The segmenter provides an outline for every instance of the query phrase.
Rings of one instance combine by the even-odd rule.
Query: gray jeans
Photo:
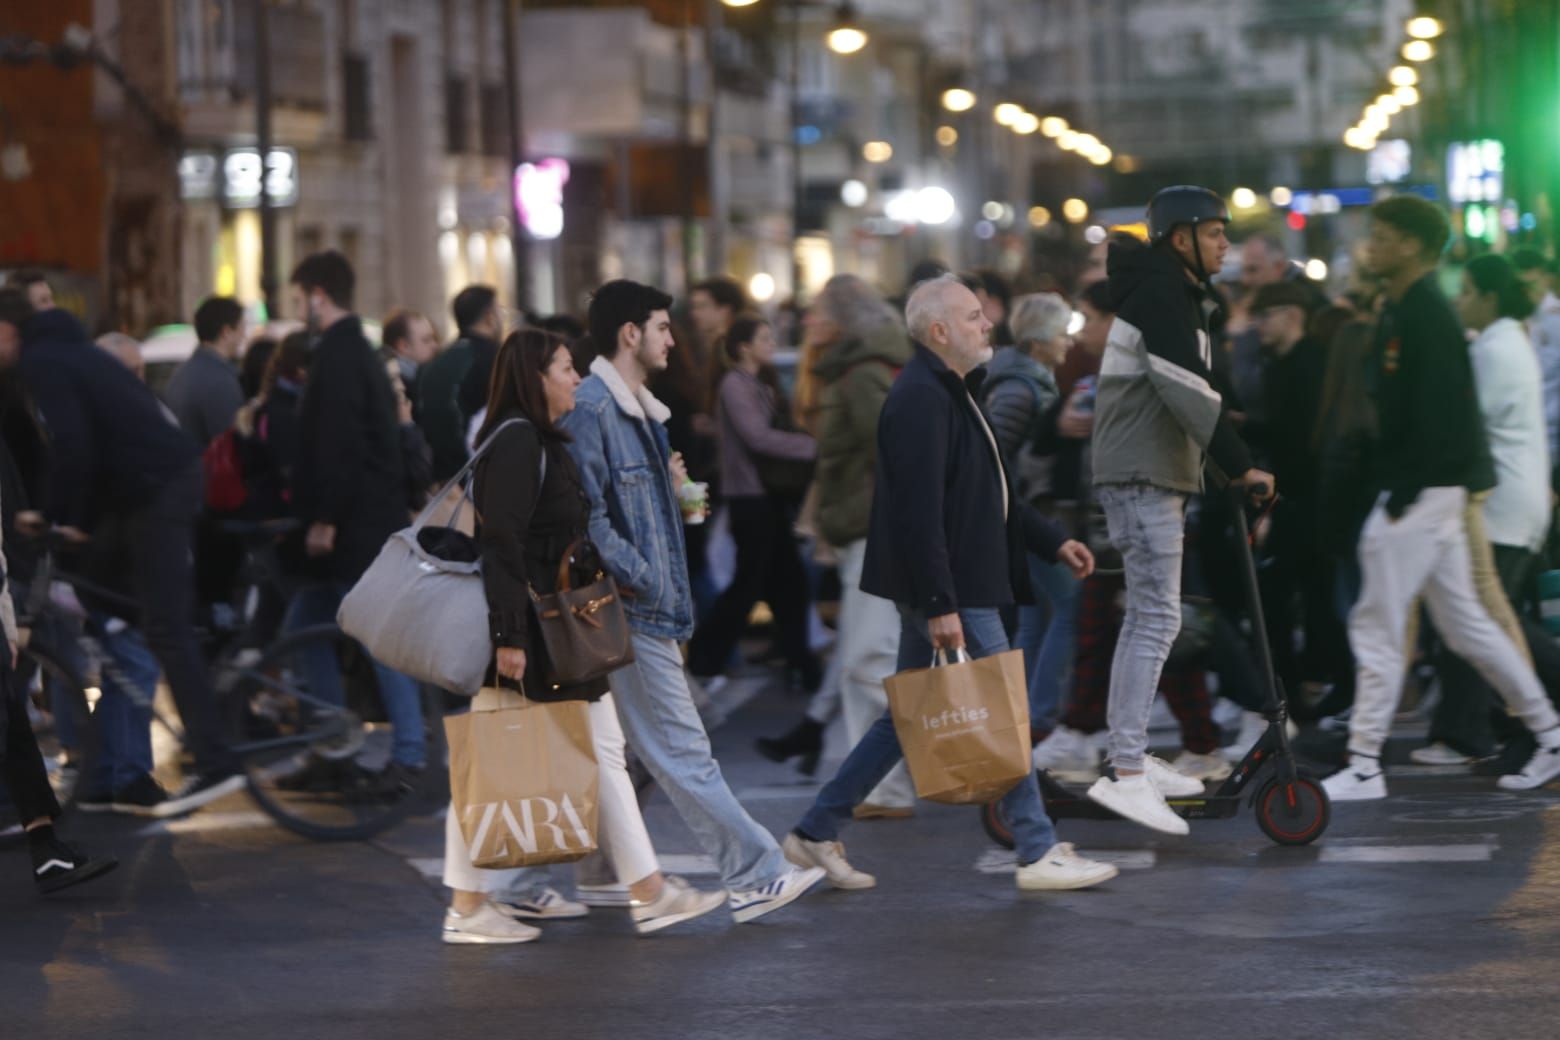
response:
[[[1096,497],[1105,512],[1110,540],[1124,560],[1126,595],[1125,617],[1114,656],[1109,688],[1108,717],[1111,763],[1117,770],[1142,771],[1148,747],[1148,724],[1161,673],[1181,624],[1181,582],[1186,495],[1146,485],[1108,485],[1095,488]]]

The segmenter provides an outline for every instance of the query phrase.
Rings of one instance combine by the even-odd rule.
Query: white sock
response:
[[[1556,726],[1536,734],[1535,738],[1539,746],[1546,749],[1552,749],[1560,747],[1560,726]]]

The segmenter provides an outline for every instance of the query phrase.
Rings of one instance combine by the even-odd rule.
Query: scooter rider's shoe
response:
[[[1189,833],[1189,824],[1169,808],[1164,797],[1145,773],[1117,780],[1101,777],[1087,792],[1090,799],[1110,809],[1124,818],[1154,830],[1173,835],[1185,835]]]
[[[1199,796],[1205,793],[1204,783],[1198,779],[1182,774],[1157,757],[1150,755],[1145,758],[1146,774],[1155,788],[1166,798]]]
[[[1538,735],[1539,744],[1535,752],[1520,772],[1502,776],[1496,785],[1504,790],[1528,790],[1543,786],[1560,776],[1560,731],[1552,730]]]
[[[1387,797],[1385,779],[1379,763],[1369,759],[1361,759],[1356,755],[1342,770],[1323,780],[1322,785],[1332,802],[1381,800]]]

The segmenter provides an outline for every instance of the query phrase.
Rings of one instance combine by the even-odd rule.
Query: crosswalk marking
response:
[[[1486,862],[1492,859],[1496,846],[1489,843],[1465,844],[1376,846],[1324,846],[1320,848],[1317,863],[1423,863],[1446,862]]]
[[[157,821],[137,830],[137,836],[144,837],[262,828],[276,826],[274,820],[267,814],[257,811],[216,812],[206,811],[178,819]]]

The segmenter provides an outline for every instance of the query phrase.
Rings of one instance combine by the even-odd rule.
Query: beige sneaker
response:
[[[782,845],[783,854],[794,865],[805,868],[821,867],[834,887],[847,890],[860,890],[875,887],[876,881],[875,877],[851,866],[845,857],[843,845],[839,842],[816,842],[806,840],[792,831],[786,837]]]
[[[1120,873],[1116,865],[1090,860],[1077,854],[1072,843],[1057,843],[1038,861],[1019,867],[1016,873],[1017,888],[1026,891],[1051,891],[1074,890],[1093,886],[1115,878]]]
[[[647,935],[708,913],[724,904],[727,897],[724,891],[706,892],[692,888],[682,877],[668,875],[664,879],[662,892],[656,899],[648,903],[632,902],[630,908],[636,931],[642,935]]]
[[[1217,782],[1226,779],[1233,771],[1234,766],[1218,751],[1202,754],[1184,750],[1171,764],[1171,768],[1181,774],[1196,780]]]
[[[539,929],[516,920],[499,911],[491,902],[484,902],[478,909],[464,916],[451,909],[447,910],[443,926],[443,942],[450,944],[477,944],[488,945],[525,943],[538,939],[542,934]]]

